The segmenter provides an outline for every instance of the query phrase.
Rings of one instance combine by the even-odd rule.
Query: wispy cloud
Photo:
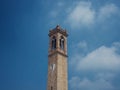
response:
[[[74,59],[74,61],[77,61],[76,65],[76,69],[79,70],[95,71],[93,70],[97,71],[102,71],[100,70],[107,71],[105,70],[110,71],[115,71],[119,70],[120,66],[120,56],[116,51],[120,49],[114,45],[111,47],[102,46],[87,54],[86,56],[82,57],[77,53],[74,57],[73,55]],[[76,58],[78,60],[75,60],[75,56]]]
[[[71,26],[71,27],[75,28],[79,28],[81,26],[88,26],[94,23],[95,16],[95,12],[91,7],[91,3],[89,2],[79,2],[71,11],[68,15],[67,21]]]
[[[91,80],[87,78],[80,79],[79,77],[75,76],[76,77],[72,77],[70,81],[69,80],[70,90],[115,90],[114,86],[108,81],[104,79],[100,78],[96,80]]]
[[[91,2],[83,1],[81,1],[73,7],[72,8],[68,14],[67,17],[66,22],[67,20],[67,24],[68,22],[72,28],[79,28],[84,26],[85,27],[90,27],[97,24],[96,23],[96,22],[100,22],[106,20],[106,18],[110,18],[112,15],[117,14],[118,14],[119,10],[119,9],[116,5],[111,3],[112,4],[107,4],[98,8],[97,10],[93,7]]]
[[[86,49],[87,47],[87,43],[84,41],[82,41],[78,43],[77,46],[79,48],[81,48]]]
[[[110,18],[113,14],[117,14],[119,12],[119,8],[114,4],[108,4],[104,6],[99,9],[98,15],[98,19],[99,21],[103,21],[108,18]]]
[[[64,6],[64,2],[59,2],[56,4],[60,7]]]
[[[96,71],[101,70],[111,70],[109,71],[119,70],[120,64],[120,56],[115,52],[115,48],[114,47],[110,48],[103,46],[101,46],[101,47],[97,49],[90,53],[80,61],[77,68],[80,70],[98,70]]]
[[[111,18],[114,18],[111,16],[116,15],[118,15],[120,11],[119,12],[119,8],[116,4],[110,3],[108,3],[102,6],[95,8],[97,7],[94,7],[92,2],[90,1],[80,1],[76,3],[75,2],[71,4],[66,4],[66,2],[56,2],[55,6],[51,8],[53,9],[49,12],[50,19],[51,17],[52,19],[52,21],[57,22],[55,21],[61,22],[66,24],[70,24],[69,25],[73,30],[73,28],[78,30],[79,28],[84,27],[88,28],[92,27],[97,26],[97,23],[106,23],[103,21],[106,21]],[[53,20],[54,19],[56,20]]]
[[[63,2],[57,2],[55,6],[49,13],[49,15],[53,18],[55,18],[59,16],[63,9],[65,3]]]
[[[73,68],[76,73],[77,73],[76,76],[74,76],[69,80],[70,90],[97,90],[95,89],[100,90],[115,90],[115,86],[111,83],[112,81],[112,80],[119,71],[120,65],[120,54],[117,52],[115,52],[120,50],[120,42],[115,42],[110,46],[108,47],[103,45],[96,49],[86,55],[82,55],[79,53],[78,52],[74,53],[73,58],[72,56],[69,64],[71,68]],[[94,73],[93,75],[91,74],[93,79],[89,78],[90,77],[85,75],[85,76],[81,78],[79,75],[79,73],[85,72],[84,73],[84,74],[89,72]]]
[[[50,16],[56,18],[54,17],[58,17],[57,16],[59,12],[58,12],[54,10],[55,11],[52,11],[50,12]]]

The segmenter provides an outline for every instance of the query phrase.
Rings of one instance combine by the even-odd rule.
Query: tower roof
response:
[[[62,30],[62,29],[59,24],[55,27],[57,28],[54,28],[54,30],[58,29],[56,30]]]
[[[66,30],[61,28],[60,25],[57,25],[55,28],[49,31],[49,36],[53,35],[54,34],[59,32],[60,33],[66,36],[68,36],[67,31]]]

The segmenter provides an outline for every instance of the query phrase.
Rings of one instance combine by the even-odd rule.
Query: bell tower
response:
[[[66,30],[62,29],[58,24],[56,27],[56,28],[53,29],[49,31],[49,44],[48,59],[48,77],[47,86],[47,90],[68,90],[68,86],[67,73],[67,56],[68,58],[67,53],[67,38],[68,34],[67,34]]]

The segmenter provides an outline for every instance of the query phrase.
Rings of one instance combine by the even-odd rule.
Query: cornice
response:
[[[67,57],[68,57],[68,55],[58,51],[56,51],[52,53],[47,56],[50,57],[55,54],[59,54],[64,56]]]

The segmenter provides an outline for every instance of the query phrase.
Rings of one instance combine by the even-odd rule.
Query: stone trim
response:
[[[61,55],[66,56],[64,57],[68,57],[69,56],[65,54],[58,51],[56,51],[53,53],[48,55],[48,57],[50,57],[55,54],[58,53]]]

